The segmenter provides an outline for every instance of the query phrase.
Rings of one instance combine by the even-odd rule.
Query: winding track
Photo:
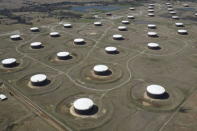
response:
[[[131,62],[139,56],[144,55],[162,56],[166,56],[175,55],[179,53],[185,49],[189,44],[186,41],[184,47],[177,51],[169,54],[163,55],[150,54],[145,52],[147,50],[140,51],[134,56],[127,60],[126,65],[127,70],[129,74],[129,78],[127,80],[120,84],[110,89],[104,90],[96,89],[90,88],[92,87],[87,87],[76,82],[69,74],[72,70],[84,63],[85,59],[86,61],[90,55],[94,50],[100,42],[106,35],[108,32],[112,27],[112,25],[104,30],[104,32],[98,40],[93,40],[96,41],[95,45],[90,49],[83,61],[69,69],[67,72],[62,71],[46,64],[45,63],[34,58],[24,53],[19,50],[18,49],[21,44],[20,45],[16,46],[16,51],[24,57],[26,57],[37,62],[38,62],[43,65],[60,73],[60,74],[64,74],[76,85],[82,88],[89,90],[98,91],[103,93],[101,96],[101,100],[107,93],[115,89],[117,89],[121,87],[125,84],[129,82],[132,78],[132,72],[130,66]],[[45,112],[42,108],[35,104],[28,98],[16,89],[10,87],[8,83],[4,84],[7,86],[9,91],[16,95],[17,98],[20,99],[34,109],[38,115],[42,117],[42,118],[46,118],[47,121],[58,129],[60,130],[65,129],[69,131],[73,131],[71,129],[63,124],[58,120],[49,114]],[[162,131],[164,128],[169,122],[169,121],[173,119],[173,118],[176,114],[178,110],[177,108],[177,111],[173,113],[169,119],[163,124],[159,131]],[[23,43],[22,44],[26,44],[35,39],[39,36],[37,35],[30,40]],[[54,25],[49,27],[51,31],[52,31],[56,30],[54,28],[58,25]],[[87,25],[82,25],[84,26],[81,26],[80,30],[84,28]],[[140,15],[144,14],[142,13],[144,12],[140,11]],[[3,36],[7,34],[5,33],[6,34],[1,34],[0,36]],[[113,26],[114,24],[114,23],[110,21]]]

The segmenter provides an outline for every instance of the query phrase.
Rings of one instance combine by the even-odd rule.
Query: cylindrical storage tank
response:
[[[117,48],[115,47],[110,46],[105,48],[106,53],[111,54],[117,54],[118,52]]]
[[[103,76],[107,75],[109,71],[109,67],[105,65],[95,65],[93,68],[94,73],[97,75]]]
[[[172,19],[179,19],[179,16],[172,16]]]
[[[155,16],[154,13],[148,13],[148,16],[153,17]]]
[[[71,56],[69,52],[58,52],[57,54],[57,58],[61,60],[66,60],[71,58]]]
[[[131,23],[127,20],[122,20],[122,22],[121,20],[122,24],[127,24]]]
[[[116,40],[122,40],[123,38],[123,36],[119,34],[115,34],[114,36],[113,34],[113,39]]]
[[[171,5],[171,3],[164,3],[167,5]]]
[[[91,114],[92,111],[94,106],[94,102],[89,98],[78,98],[80,99],[76,99],[73,103],[74,111],[78,114],[83,115],[87,115]]]
[[[112,16],[112,13],[106,13],[107,16]]]
[[[147,85],[146,92],[147,96],[149,96],[151,98],[156,99],[160,99],[164,98],[165,92],[166,94],[165,88],[159,85],[149,85],[148,87]]]
[[[75,39],[74,40],[74,44],[80,45],[85,44],[85,40],[82,38],[77,38]]]
[[[118,26],[118,30],[122,31],[126,31],[127,29],[127,27],[125,26]]]
[[[189,7],[189,4],[185,4],[187,3],[183,4],[184,7]]]
[[[29,29],[33,32],[39,32],[39,28],[37,27],[33,27]]]
[[[168,8],[171,8],[173,6],[171,5],[167,5]]]
[[[51,32],[50,35],[52,37],[59,37],[60,36],[59,32]]]
[[[31,76],[30,80],[32,85],[35,86],[41,86],[46,85],[47,80],[47,76],[44,74],[38,74]]]
[[[197,13],[195,13],[195,16],[197,16]]]
[[[158,27],[154,24],[149,24],[147,25],[149,29],[156,29]]]
[[[131,10],[135,10],[135,8],[133,7],[128,8]]]
[[[148,9],[154,9],[154,6],[148,6]]]
[[[148,43],[147,45],[149,49],[160,49],[160,47],[158,43]]]
[[[172,14],[176,14],[176,11],[171,11],[168,13]]]
[[[1,62],[4,67],[9,68],[15,67],[17,65],[16,60],[15,58],[6,58],[8,59],[3,59]]]
[[[166,9],[169,11],[175,11],[173,10],[175,9],[171,8]]]
[[[159,35],[155,32],[148,32],[147,35],[151,37],[157,37]]]
[[[64,28],[72,28],[72,24],[68,23],[66,23],[62,26],[64,26]]]
[[[149,4],[149,6],[155,6],[155,4]]]
[[[94,25],[97,26],[102,26],[102,24],[99,20],[98,22],[94,22]]]
[[[12,35],[11,34],[10,39],[15,40],[20,40],[21,38],[21,36],[19,35]]]
[[[178,33],[183,35],[188,34],[187,30],[181,29],[177,31],[179,32]]]
[[[148,12],[154,12],[154,10],[153,9],[149,9]]]
[[[128,15],[127,18],[130,19],[134,19],[136,18],[132,15]]]
[[[183,27],[185,25],[182,23],[176,23],[174,24],[178,27]]]
[[[31,48],[34,49],[38,49],[42,48],[42,43],[40,42],[34,42],[30,44]]]

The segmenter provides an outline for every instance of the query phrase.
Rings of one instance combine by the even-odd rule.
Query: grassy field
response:
[[[133,12],[126,7],[120,10],[111,11],[112,16],[106,16],[106,14],[101,12],[85,12],[81,18],[65,19],[61,21],[55,18],[40,18],[40,22],[34,20],[33,25],[22,24],[0,25],[0,60],[9,57],[15,57],[20,65],[10,70],[0,65],[0,79],[4,84],[0,84],[0,93],[5,93],[9,98],[5,101],[0,101],[0,130],[5,131],[9,130],[16,131],[54,130],[79,131],[184,131],[195,131],[197,127],[197,120],[196,116],[197,106],[196,100],[197,68],[196,37],[197,33],[196,26],[197,19],[194,15],[193,10],[181,11],[186,8],[181,5],[184,3],[173,3],[174,7],[181,19],[177,20],[172,19],[164,2],[160,1],[155,5],[155,17],[151,17],[147,16],[148,3],[144,3],[144,6],[138,6]],[[98,107],[98,113],[87,117],[72,114],[72,104],[74,100],[82,97],[87,97],[92,99]],[[152,84],[158,84],[164,86],[170,98],[162,100],[153,100],[146,97],[145,94],[146,86]],[[50,81],[48,85],[36,88],[32,88],[29,81],[31,76],[38,73],[45,73]],[[95,75],[92,70],[93,66],[97,64],[106,64],[110,69],[112,74],[103,78]],[[60,51],[68,51],[72,54],[72,59],[63,61],[57,60],[56,53]],[[126,25],[128,29],[127,31],[119,31],[117,27],[121,25],[121,20],[127,20],[127,15],[134,15],[135,19],[129,20],[130,24]],[[181,35],[176,32],[180,27],[175,27],[175,22],[182,22],[186,25],[182,28],[188,31],[188,35]],[[114,46],[118,48],[120,54],[108,54],[103,50],[108,46]],[[160,44],[161,50],[152,50],[147,47],[148,42],[155,42]],[[31,49],[30,43],[38,41],[42,42],[44,47],[40,49]],[[9,35],[20,33],[22,40],[16,41],[9,40]],[[84,38],[86,42],[84,45],[75,45],[72,41],[76,38]],[[113,40],[111,36],[115,34],[121,34],[125,38],[122,40]],[[147,37],[147,31],[154,31],[158,33],[158,37]],[[28,29],[33,26],[38,26],[41,32],[32,32]],[[55,31],[60,32],[60,37],[50,37],[49,33]],[[69,22],[73,24],[73,28],[64,28],[62,24]],[[157,24],[157,29],[148,29],[146,24]],[[93,21],[102,21],[102,26],[94,26]],[[197,3],[189,3],[191,8],[196,10]],[[88,17],[96,14],[100,18],[92,18]],[[34,17],[39,14],[31,13]]]

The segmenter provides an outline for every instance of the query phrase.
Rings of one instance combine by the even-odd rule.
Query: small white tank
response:
[[[134,19],[136,18],[132,15],[128,15],[127,18],[130,19]]]
[[[105,48],[105,51],[109,54],[116,54],[118,52],[117,48],[112,46],[109,46]]]
[[[97,26],[101,26],[102,24],[99,20],[98,22],[94,22],[94,25]]]
[[[66,23],[62,26],[64,26],[64,28],[72,28],[72,24],[68,23]]]
[[[82,38],[76,38],[75,40],[74,38],[74,43],[77,44],[84,44],[85,42],[86,41]]]
[[[16,59],[14,58],[5,58],[7,59],[3,59],[1,62],[4,67],[12,67],[16,65]]]
[[[174,24],[178,27],[183,27],[185,25],[183,23],[179,22],[178,22]]]
[[[184,35],[188,33],[187,30],[183,29],[179,29],[178,32],[180,34]]]
[[[95,65],[93,68],[94,73],[97,75],[102,75],[106,74],[109,70],[109,67],[105,65]]]
[[[15,40],[20,40],[21,38],[21,36],[17,34],[16,35],[12,35],[11,34],[10,39]]]
[[[148,13],[148,16],[153,17],[155,16],[154,13]]]
[[[58,59],[63,60],[67,59],[71,57],[69,52],[63,51],[65,52],[59,52],[56,54],[58,58]]]
[[[60,36],[59,32],[51,32],[50,35],[52,37],[56,37]]]
[[[154,29],[158,27],[154,24],[148,24],[147,26],[149,27],[147,28]]]
[[[90,98],[78,98],[80,99],[76,99],[73,103],[73,105],[75,112],[81,115],[86,115],[90,113],[94,105],[93,99],[92,101]]]
[[[148,12],[154,12],[154,10],[153,9],[149,9]]]
[[[34,42],[30,44],[31,48],[36,49],[41,48],[42,47],[42,43],[40,42]]]
[[[119,40],[123,39],[123,36],[119,34],[114,34],[113,37],[114,40]]]
[[[160,47],[158,43],[149,43],[147,44],[148,48],[153,49],[159,49]]]
[[[151,85],[147,86],[146,90],[147,96],[152,97],[150,98],[157,99],[162,98],[162,97],[166,92],[165,88],[159,85]]]
[[[122,22],[121,20],[122,24],[127,24],[131,23],[127,20],[122,20]]]
[[[127,30],[127,27],[125,26],[118,26],[118,30],[123,31]]]
[[[37,74],[32,76],[31,76],[30,80],[32,84],[32,85],[37,86],[39,86],[44,85],[47,80],[47,76],[44,74]]]
[[[29,29],[33,32],[38,32],[39,30],[39,28],[37,27],[33,27]]]
[[[179,19],[179,16],[172,16],[172,19]]]
[[[151,37],[155,37],[159,35],[155,32],[148,32],[147,35]]]

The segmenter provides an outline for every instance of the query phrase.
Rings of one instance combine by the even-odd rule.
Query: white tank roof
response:
[[[119,31],[120,30],[123,30],[124,28],[124,30],[128,28],[125,26],[118,26]]]
[[[155,6],[155,4],[149,4],[149,6]]]
[[[94,25],[99,25],[103,24],[99,21],[95,22],[94,21]]]
[[[135,8],[133,7],[128,8],[131,10],[135,10]]]
[[[148,12],[154,12],[154,10],[153,9],[149,9]]]
[[[157,26],[154,24],[148,24],[147,26],[150,28],[155,28]]]
[[[177,31],[179,32],[177,33],[187,33],[187,30],[181,29]]]
[[[33,27],[29,29],[32,31],[39,30],[39,28],[37,27]]]
[[[3,60],[0,62],[4,65],[7,65],[12,64],[16,62],[16,59],[14,58],[8,58]]]
[[[168,7],[172,7],[172,5],[170,4],[168,5],[166,6]]]
[[[175,9],[171,8],[168,8],[168,11],[173,11]]]
[[[197,13],[195,13],[195,16],[197,16]]]
[[[151,94],[154,95],[161,95],[165,93],[165,88],[159,85],[149,85],[148,87],[147,85],[146,91]]]
[[[95,65],[93,69],[95,72],[107,72],[105,71],[109,70],[108,66],[104,65]]]
[[[150,36],[156,36],[158,34],[155,32],[148,32],[147,34]]]
[[[181,23],[177,22],[179,23],[175,23],[176,26],[183,26],[185,24]]]
[[[123,36],[119,34],[115,34],[114,33],[113,38],[123,38]]]
[[[69,23],[65,23],[64,26],[65,27],[71,27],[73,25]]]
[[[70,55],[70,53],[68,52],[58,52],[57,55],[59,57],[66,57]]]
[[[157,43],[148,43],[147,46],[151,48],[155,48],[159,47],[159,44]]]
[[[154,9],[154,6],[148,6],[148,9]]]
[[[148,16],[154,16],[154,13],[148,13]]]
[[[53,36],[59,35],[59,32],[51,32],[50,35]]]
[[[185,7],[189,7],[189,4],[186,3],[182,5]]]
[[[128,15],[127,18],[132,19],[136,18],[132,15]]]
[[[17,35],[11,35],[10,37],[11,39],[15,39],[20,38],[20,35],[19,35],[15,34]]]
[[[123,25],[124,24],[126,24],[131,23],[127,20],[122,20]]]
[[[172,14],[176,14],[176,11],[171,11],[168,13]]]
[[[82,38],[77,38],[75,39],[74,40],[75,43],[80,43],[86,41]]]
[[[179,16],[172,16],[173,19],[179,19]]]
[[[46,80],[47,78],[48,77],[44,74],[38,74],[31,76],[31,79],[30,77],[31,82],[35,82],[34,83],[38,82],[42,82]]]
[[[92,108],[94,106],[94,102],[89,98],[80,98],[76,100],[75,100],[73,104],[74,108],[74,109],[84,111],[84,110],[88,110]]]
[[[117,48],[116,47],[108,46],[110,47],[106,47],[105,50],[105,51],[109,52],[113,52],[117,51]]]
[[[32,47],[41,46],[43,44],[40,42],[34,42],[30,44]]]
[[[7,99],[7,96],[3,94],[0,94],[0,100],[4,100]]]

